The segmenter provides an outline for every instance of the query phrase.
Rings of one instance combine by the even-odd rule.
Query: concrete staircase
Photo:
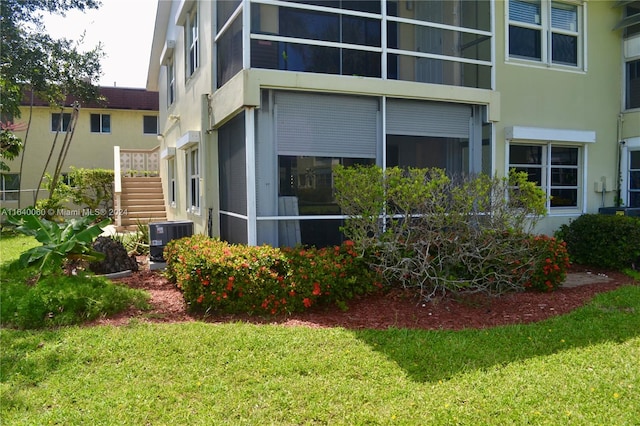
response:
[[[150,222],[166,221],[166,215],[161,177],[123,177],[121,182],[122,188],[120,202],[120,210],[122,211],[120,231],[135,231],[139,223],[146,224]]]

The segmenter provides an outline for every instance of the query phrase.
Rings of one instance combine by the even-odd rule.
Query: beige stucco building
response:
[[[152,149],[158,146],[158,93],[136,88],[101,87],[100,94],[106,100],[99,102],[93,102],[80,105],[77,123],[63,169],[63,173],[69,172],[71,166],[78,168],[95,168],[114,169],[114,145],[124,148]],[[20,157],[8,163],[11,171],[2,175],[2,188],[1,207],[9,209],[24,208],[35,204],[34,195],[56,137],[56,130],[60,129],[52,159],[46,171],[52,175],[71,115],[73,100],[68,98],[62,111],[58,108],[51,108],[47,103],[36,99],[32,110],[31,123],[26,141],[26,147],[23,152],[24,161]],[[21,109],[21,117],[15,121],[20,130],[15,133],[25,141],[27,123],[29,121],[30,109],[27,101]],[[39,198],[49,196],[46,191],[40,190]]]
[[[266,0],[204,1],[159,1],[146,89],[160,93],[161,170],[169,219],[193,220],[197,231],[235,242],[280,245],[296,243],[323,245],[341,241],[339,226],[344,218],[333,201],[331,171],[336,164],[371,164],[445,168],[452,173],[484,173],[504,175],[511,167],[524,171],[548,193],[547,217],[541,222],[539,232],[550,233],[573,218],[610,206],[640,207],[640,1],[541,0],[351,1],[284,1]]]

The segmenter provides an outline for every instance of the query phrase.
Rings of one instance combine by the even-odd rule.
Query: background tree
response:
[[[2,116],[3,128],[6,132],[13,132],[6,124],[21,116],[20,106],[25,99],[29,99],[32,107],[34,96],[47,102],[53,107],[63,109],[68,98],[81,102],[98,99],[98,87],[94,85],[101,75],[100,61],[103,56],[101,44],[85,52],[80,50],[82,39],[78,42],[65,39],[54,39],[47,34],[43,22],[43,13],[51,13],[63,15],[70,10],[96,9],[102,4],[95,0],[1,0],[0,5],[0,104]],[[22,148],[24,154],[28,135],[31,113],[31,107],[24,140],[20,142],[13,138],[3,134],[2,158],[13,159]],[[63,161],[68,148],[59,151],[59,157]],[[5,144],[9,154],[14,157],[5,156]],[[52,154],[56,144],[52,144]]]

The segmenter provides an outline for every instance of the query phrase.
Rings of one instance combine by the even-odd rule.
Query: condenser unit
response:
[[[151,261],[164,262],[163,253],[165,247],[169,241],[193,235],[193,221],[168,221],[166,222],[155,222],[149,223],[150,257]]]
[[[620,215],[625,216],[640,217],[640,208],[622,207],[602,207],[598,209],[600,214],[609,215]]]

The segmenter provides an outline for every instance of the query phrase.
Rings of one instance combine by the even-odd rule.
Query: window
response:
[[[51,131],[55,132],[58,131],[67,131],[71,120],[71,113],[51,113]]]
[[[143,116],[143,133],[146,134],[150,134],[157,135],[158,133],[158,117],[156,116]]]
[[[536,183],[543,189],[550,200],[549,205],[551,209],[569,208],[574,209],[579,208],[581,203],[579,189],[580,185],[581,167],[580,160],[581,148],[573,146],[559,146],[551,144],[542,145],[512,144],[509,148],[509,169],[527,172],[528,180]]]
[[[0,201],[18,201],[20,196],[20,181],[18,173],[9,173],[5,174],[0,174]]]
[[[626,67],[625,71],[626,75],[625,80],[625,105],[627,109],[640,108],[640,58],[626,63]]]
[[[169,202],[170,206],[175,207],[176,203],[176,190],[175,167],[175,157],[169,159],[167,165],[168,163],[168,170],[167,174]]]
[[[640,16],[640,1],[635,1],[630,4],[626,5],[624,16],[625,16],[625,21],[629,21],[629,25],[625,25],[625,29],[624,34],[625,38],[627,38],[640,34],[640,19],[638,19]]]
[[[200,209],[200,199],[199,154],[199,150],[197,148],[186,151],[187,169],[187,178],[188,210],[194,213],[199,213]]]
[[[197,8],[194,9],[187,18],[186,32],[187,30],[186,39],[187,45],[186,50],[188,57],[186,58],[187,72],[187,77],[191,77],[199,66],[199,36],[198,19]]]
[[[638,208],[640,207],[640,150],[634,150],[629,152],[629,172],[628,199],[628,206]]]
[[[557,2],[550,2],[546,0],[509,0],[508,25],[508,56],[512,59],[521,59],[534,61],[549,64],[576,67],[581,66],[581,56],[582,44],[580,23],[582,9],[579,5]]]
[[[175,67],[174,63],[173,58],[167,63],[167,102],[168,106],[172,105],[175,100]]]
[[[92,133],[111,133],[110,118],[110,114],[91,114],[90,119],[90,125]]]

